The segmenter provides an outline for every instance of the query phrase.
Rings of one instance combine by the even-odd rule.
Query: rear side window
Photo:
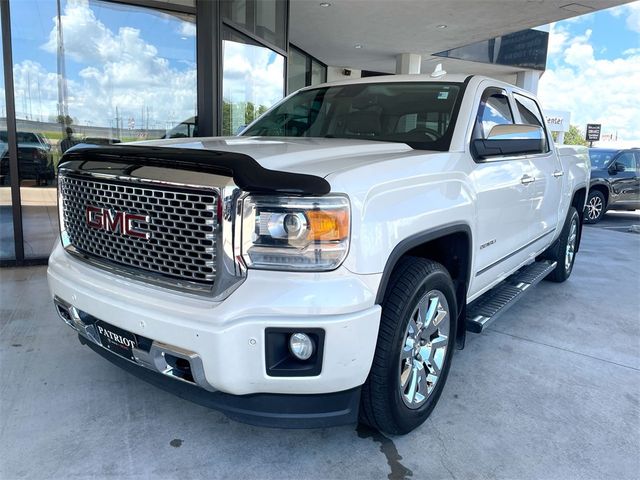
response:
[[[487,138],[491,130],[495,125],[514,124],[513,116],[506,92],[494,89],[488,89],[483,95],[478,112],[475,130],[474,131],[474,138]]]
[[[635,160],[633,152],[622,152],[615,160],[615,162],[624,165],[626,171],[635,171],[636,167]]]
[[[541,113],[536,103],[531,99],[515,93],[514,96],[515,101],[522,120],[522,123],[532,125],[536,125],[542,127],[544,126]]]
[[[541,111],[536,102],[532,99],[514,92],[514,97],[517,108],[521,118],[521,123],[529,125],[534,125],[542,127],[545,131],[545,135],[547,135]],[[546,151],[549,151],[549,139],[547,136],[547,147]]]

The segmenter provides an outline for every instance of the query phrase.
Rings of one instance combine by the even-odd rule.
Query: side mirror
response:
[[[624,172],[626,170],[624,165],[618,162],[614,161],[609,167],[608,170],[609,174],[614,175],[620,172]]]
[[[547,150],[546,137],[543,128],[536,125],[506,124],[494,126],[486,139],[475,139],[472,143],[475,154],[478,158],[483,159],[499,156],[535,154],[545,153]]]

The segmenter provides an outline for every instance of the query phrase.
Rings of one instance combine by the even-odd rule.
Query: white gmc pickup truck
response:
[[[445,74],[436,78],[421,75],[380,77],[305,88],[283,100],[235,137],[162,140],[119,146],[77,146],[66,153],[59,169],[60,242],[51,255],[48,272],[51,293],[60,317],[79,334],[80,341],[141,378],[248,423],[285,427],[318,427],[358,421],[394,435],[408,432],[425,422],[442,393],[455,349],[464,347],[466,331],[480,332],[543,277],[559,283],[569,278],[579,246],[590,168],[586,150],[555,148],[536,99],[524,90],[488,78]]]

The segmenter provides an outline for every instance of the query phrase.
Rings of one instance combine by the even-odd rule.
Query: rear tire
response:
[[[568,279],[572,272],[575,260],[580,232],[580,219],[577,211],[574,207],[570,207],[563,229],[560,236],[548,250],[542,255],[545,259],[557,262],[557,266],[545,279],[558,283],[561,283]]]
[[[400,260],[391,277],[382,306],[382,314],[377,344],[372,367],[369,376],[362,389],[360,421],[375,429],[391,434],[405,434],[419,426],[429,417],[437,402],[447,379],[455,342],[457,311],[453,282],[447,270],[440,264],[426,259],[414,257],[405,257]]]
[[[586,203],[584,213],[584,221],[588,224],[594,224],[599,222],[602,218],[606,210],[606,201],[604,195],[598,190],[591,190]]]

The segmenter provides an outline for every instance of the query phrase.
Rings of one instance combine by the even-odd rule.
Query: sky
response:
[[[62,18],[69,113],[75,124],[114,127],[117,114],[123,127],[162,129],[168,128],[195,115],[197,99],[195,25],[193,17],[161,13],[148,9],[92,0],[62,0]],[[17,117],[50,122],[57,114],[58,97],[57,64],[58,41],[56,2],[52,0],[12,0],[11,8],[14,72]],[[267,49],[230,41],[224,41],[224,98],[236,101],[251,101],[258,104],[271,105],[283,97],[284,58]]]
[[[579,127],[583,133],[587,123],[602,123],[602,134],[612,134],[622,141],[640,141],[640,1],[551,24],[546,71],[540,80],[538,95],[545,109],[571,111],[571,124]]]

